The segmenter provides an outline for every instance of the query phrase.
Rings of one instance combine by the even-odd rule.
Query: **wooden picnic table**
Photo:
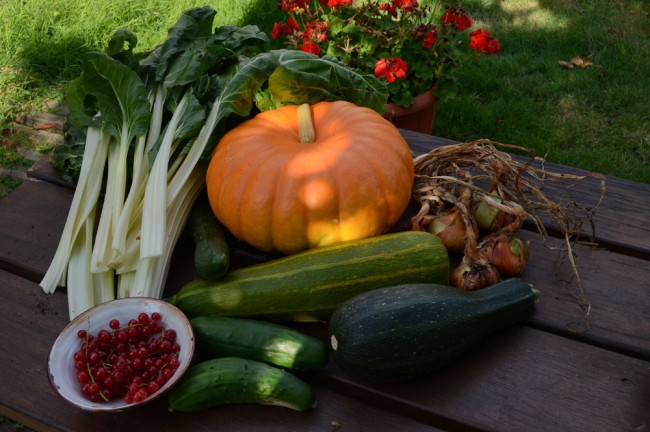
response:
[[[170,431],[438,431],[442,430],[481,431],[650,431],[650,185],[608,177],[606,196],[594,219],[599,247],[576,245],[575,250],[586,298],[590,301],[589,330],[580,332],[571,329],[571,324],[582,322],[584,311],[573,296],[577,286],[566,260],[557,254],[563,240],[553,237],[544,242],[532,225],[522,235],[532,241],[531,261],[522,278],[543,292],[538,307],[525,323],[491,334],[451,365],[415,382],[392,385],[364,385],[343,374],[332,361],[322,370],[304,377],[314,388],[319,406],[310,412],[296,412],[280,407],[248,405],[220,407],[190,414],[170,413],[164,399],[126,412],[110,414],[90,414],[69,405],[49,385],[46,369],[49,348],[68,321],[67,302],[64,288],[46,295],[38,285],[54,254],[73,195],[73,188],[60,179],[45,159],[30,170],[32,181],[25,181],[0,203],[0,413],[30,428],[43,431],[120,431],[143,430]],[[194,277],[190,254],[192,240],[184,233],[177,244],[165,294],[170,295]],[[452,141],[402,130],[416,155]],[[600,184],[596,179],[576,183],[571,191],[588,202],[595,202]],[[581,175],[585,171],[548,163],[547,169]],[[324,324],[314,324],[309,332],[325,337]]]

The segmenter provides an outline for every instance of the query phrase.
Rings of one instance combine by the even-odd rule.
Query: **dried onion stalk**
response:
[[[466,201],[466,195],[470,190],[474,211],[481,202],[501,211],[501,220],[506,221],[504,226],[495,227],[497,231],[515,233],[527,219],[531,220],[544,240],[550,236],[543,222],[544,217],[550,218],[563,237],[563,248],[570,263],[578,287],[577,292],[571,293],[584,312],[584,321],[581,329],[577,330],[574,323],[568,326],[574,331],[587,331],[589,324],[590,303],[585,297],[583,286],[576,264],[572,246],[578,241],[596,246],[593,215],[603,200],[606,188],[604,176],[594,173],[580,175],[552,172],[545,169],[545,159],[535,156],[531,150],[518,146],[500,143],[486,139],[442,146],[414,159],[416,177],[413,197],[420,206],[420,211],[411,220],[412,229],[425,230],[427,226],[438,214],[449,211],[462,199]],[[580,205],[575,199],[550,200],[542,191],[547,183],[564,183],[584,180],[588,178],[600,179],[599,199],[592,207]],[[523,153],[523,158],[513,158],[507,151]]]

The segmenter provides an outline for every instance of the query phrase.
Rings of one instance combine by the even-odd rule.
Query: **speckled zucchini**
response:
[[[377,288],[404,283],[449,283],[449,257],[446,249],[438,237],[426,232],[407,231],[319,247],[264,263],[232,271],[218,281],[196,280],[186,285],[174,296],[168,299],[190,317],[205,315],[220,315],[262,318],[269,320],[313,321],[327,319],[338,305],[357,294]]]

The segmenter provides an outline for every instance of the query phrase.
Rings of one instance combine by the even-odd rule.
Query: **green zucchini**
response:
[[[282,406],[299,411],[305,411],[316,406],[314,391],[307,383],[290,373],[262,362],[234,357],[225,357],[205,361],[190,367],[176,385],[171,389],[168,398],[170,411],[191,412],[218,406],[234,404],[256,404]]]
[[[446,249],[437,236],[425,232],[407,231],[319,247],[260,264],[232,271],[218,281],[195,280],[186,285],[173,297],[166,299],[179,307],[187,316],[216,315],[254,317],[275,320],[313,321],[327,319],[338,305],[349,298],[364,291],[400,283],[449,283],[449,257]]]
[[[194,331],[197,353],[209,358],[218,357],[240,357],[260,361],[284,368],[299,371],[310,371],[323,367],[328,362],[329,354],[329,346],[320,340],[283,325],[264,321],[241,318],[213,316],[202,316],[191,319],[191,324]]]
[[[334,362],[346,373],[361,380],[376,382],[403,381],[427,374],[451,362],[484,336],[493,331],[522,321],[534,308],[539,292],[520,279],[511,278],[481,290],[470,292],[444,285],[426,284],[402,285],[375,290],[360,295],[346,301],[332,314],[328,329]]]
[[[221,278],[228,271],[230,264],[230,253],[224,230],[221,224],[213,213],[207,200],[200,197],[195,203],[190,214],[188,222],[189,229],[195,245],[194,258],[195,269],[200,277],[210,280],[215,280]]]

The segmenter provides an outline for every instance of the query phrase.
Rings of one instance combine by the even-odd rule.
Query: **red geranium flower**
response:
[[[470,48],[478,51],[482,51],[486,54],[495,54],[500,52],[500,45],[497,39],[490,36],[490,32],[486,30],[480,29],[470,32]]]
[[[328,7],[333,8],[341,6],[353,4],[352,3],[353,0],[320,0],[320,3],[324,6]]]
[[[311,53],[316,55],[320,55],[320,48],[316,43],[310,42],[308,41],[303,44],[300,49],[305,52]]]
[[[328,22],[319,21],[318,19],[308,23],[303,33],[302,37],[304,42],[310,41],[314,43],[320,43],[324,42],[327,38],[328,26]]]
[[[288,18],[286,23],[275,22],[272,31],[271,35],[274,40],[280,35],[291,35],[294,31],[298,31],[300,29],[299,25],[295,19],[290,17]]]
[[[462,13],[458,14],[449,9],[442,15],[441,20],[445,25],[453,25],[458,31],[462,31],[472,26],[472,22],[470,17]]]
[[[487,45],[483,51],[487,54],[496,54],[500,52],[500,45],[498,39],[494,38],[489,38],[487,44]]]
[[[375,68],[374,72],[376,77],[385,79],[389,84],[397,80],[395,79],[402,79],[406,77],[406,71],[408,67],[407,63],[403,59],[396,57],[390,58],[382,58],[375,63]]]

